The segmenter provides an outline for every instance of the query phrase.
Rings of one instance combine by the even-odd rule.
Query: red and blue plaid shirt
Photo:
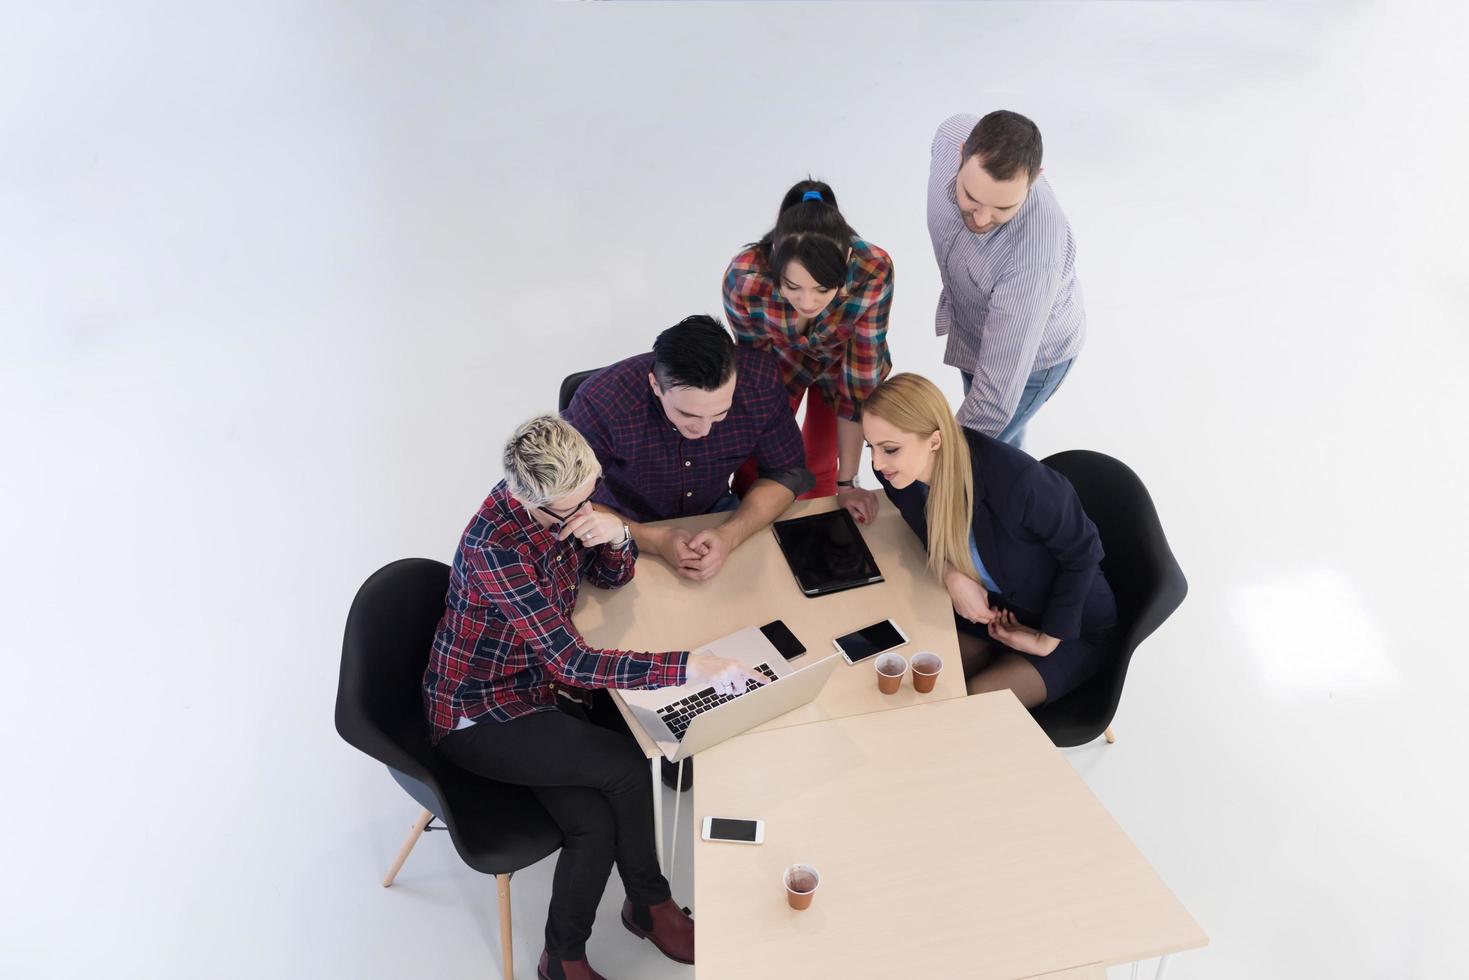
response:
[[[633,579],[637,546],[583,548],[574,537],[559,541],[514,500],[503,481],[493,489],[467,527],[454,558],[445,610],[436,631],[423,682],[423,697],[435,744],[464,718],[477,722],[503,722],[535,712],[555,709],[556,687],[587,690],[600,688],[641,689],[680,685],[686,682],[687,652],[644,653],[589,648],[571,620],[582,577],[598,587],[616,588]]]
[[[593,499],[636,521],[647,522],[707,513],[728,494],[731,476],[751,455],[756,459],[760,476],[780,482],[798,496],[812,486],[802,441],[776,361],[767,353],[736,347],[737,380],[730,412],[701,439],[685,439],[669,419],[647,380],[655,358],[650,352],[620,361],[584,381],[563,415],[589,442],[603,468],[604,482]]]
[[[885,338],[893,293],[894,266],[887,252],[868,242],[853,240],[847,280],[825,310],[800,331],[794,327],[799,315],[783,295],[760,246],[749,246],[732,260],[724,277],[723,296],[728,319],[739,344],[771,351],[778,357],[787,389],[794,398],[814,385],[840,418],[859,420],[861,404],[887,376],[893,367]]]

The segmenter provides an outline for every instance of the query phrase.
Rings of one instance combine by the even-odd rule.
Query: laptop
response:
[[[619,691],[626,706],[669,762],[678,762],[816,699],[838,664],[841,656],[833,654],[794,670],[758,628],[750,627],[699,648],[703,652],[738,660],[768,680],[763,687],[747,680],[745,691],[737,695],[717,694],[712,686],[695,683],[649,691]]]
[[[803,594],[814,597],[880,582],[884,579],[852,516],[846,509],[839,507],[835,510],[772,523],[773,532]]]

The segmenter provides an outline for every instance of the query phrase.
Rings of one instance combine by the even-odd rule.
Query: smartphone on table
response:
[[[908,642],[908,638],[895,622],[889,619],[833,639],[834,646],[849,664],[855,664],[880,654],[903,646]]]
[[[703,839],[707,841],[752,844],[762,844],[764,834],[763,821],[759,820],[724,818],[710,816],[705,818],[703,826]]]
[[[782,620],[776,620],[759,627],[762,633],[787,662],[806,654],[806,648],[795,636]]]

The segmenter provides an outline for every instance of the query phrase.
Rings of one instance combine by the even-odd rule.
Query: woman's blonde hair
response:
[[[542,506],[567,495],[600,474],[601,468],[592,449],[578,431],[567,422],[553,415],[540,415],[526,421],[516,429],[505,446],[503,457],[504,474],[508,487],[517,497],[534,506]]]
[[[863,404],[862,413],[877,416],[905,432],[927,438],[935,432],[940,434],[940,445],[936,452],[926,507],[929,570],[942,579],[948,564],[977,582],[979,577],[970,550],[974,489],[969,446],[943,394],[935,384],[923,376],[911,373],[899,373],[885,380]]]

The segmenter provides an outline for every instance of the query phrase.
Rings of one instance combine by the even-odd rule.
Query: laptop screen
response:
[[[785,557],[803,590],[808,595],[828,593],[880,581],[882,576],[850,513],[843,508],[829,512],[774,523],[773,529]]]

